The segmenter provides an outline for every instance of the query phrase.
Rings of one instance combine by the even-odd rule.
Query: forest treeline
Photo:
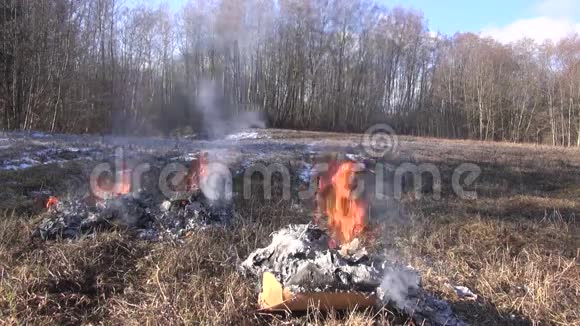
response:
[[[363,131],[374,123],[387,121],[399,134],[523,142],[536,142],[568,146],[580,146],[580,37],[574,34],[556,43],[537,44],[529,39],[507,45],[475,34],[435,35],[428,30],[426,19],[417,11],[400,8],[386,8],[366,0],[240,0],[190,1],[174,12],[167,6],[152,7],[145,1],[97,0],[0,0],[0,128],[7,130],[42,130],[57,132],[165,133],[189,126],[195,130],[203,127],[199,99],[206,84],[219,85],[216,98],[210,104],[234,116],[243,111],[262,112],[272,127],[342,131]]]

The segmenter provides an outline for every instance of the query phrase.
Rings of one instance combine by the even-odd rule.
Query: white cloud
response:
[[[548,40],[557,41],[575,33],[580,34],[580,22],[575,22],[570,19],[556,18],[545,16],[527,19],[521,19],[507,25],[500,27],[492,27],[484,28],[481,34],[485,36],[489,36],[503,43],[510,43],[525,38],[530,38],[540,43]]]
[[[555,42],[575,33],[580,34],[580,0],[538,0],[528,9],[535,17],[516,20],[513,22],[503,26],[489,26],[481,31],[481,35],[492,37],[503,43],[510,43],[525,38],[530,38],[540,43],[546,40],[551,40]]]
[[[580,12],[580,0],[540,0],[532,7],[535,13],[541,16],[547,16],[555,18],[575,18]]]

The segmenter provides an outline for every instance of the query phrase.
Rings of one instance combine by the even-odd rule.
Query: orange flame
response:
[[[202,152],[199,156],[199,158],[192,161],[188,176],[187,177],[187,191],[195,190],[200,188],[201,178],[207,175],[208,156],[208,152]]]
[[[131,192],[131,171],[127,169],[123,169],[125,170],[122,170],[117,173],[118,177],[116,182],[117,182],[114,187],[113,190],[114,195],[118,196],[127,194]]]
[[[46,208],[49,209],[53,207],[54,207],[59,204],[59,201],[57,197],[56,197],[50,196],[52,197],[49,197],[47,202],[46,204]]]
[[[100,176],[97,182],[97,189],[94,190],[94,196],[98,199],[107,199],[112,197],[116,197],[124,195],[130,193],[132,188],[131,183],[132,171],[126,167],[124,163],[123,169],[116,172],[116,176],[106,175]]]
[[[348,161],[340,164],[332,160],[329,166],[328,172],[321,176],[319,180],[320,195],[319,196],[319,207],[328,217],[328,227],[333,238],[340,243],[348,243],[361,234],[365,227],[368,204],[362,199],[354,198],[353,193],[355,175],[358,170],[358,166],[356,162]]]

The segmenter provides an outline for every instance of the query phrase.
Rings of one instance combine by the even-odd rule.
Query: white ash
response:
[[[84,235],[92,235],[96,232],[117,227],[132,228],[137,229],[146,227],[152,221],[150,213],[145,202],[137,196],[129,195],[125,195],[117,198],[109,199],[95,205],[91,205],[85,200],[76,200],[60,202],[49,209],[45,217],[39,224],[33,234],[34,237],[39,237],[45,240],[60,238],[71,239],[79,238]]]
[[[261,136],[256,132],[239,132],[241,133],[231,134],[226,136],[226,139],[229,140],[236,140],[253,139],[257,139]]]
[[[9,143],[9,139],[7,138],[0,138],[0,150],[8,149],[8,148],[12,147],[12,144]]]
[[[467,326],[468,324],[459,318],[453,311],[450,305],[447,301],[438,298],[421,288],[417,288],[417,292],[398,303],[394,302],[397,309],[406,313],[415,320],[416,323],[422,325],[445,326]],[[385,304],[391,302],[387,299],[383,298]]]
[[[347,158],[350,160],[357,162],[361,162],[365,160],[365,159],[362,155],[349,153],[346,153],[345,156]]]
[[[49,148],[45,148],[30,152],[26,152],[20,153],[20,157],[12,159],[8,159],[0,160],[0,170],[9,170],[13,171],[26,169],[37,166],[43,165],[64,163],[64,162],[76,160],[92,160],[97,154],[98,151],[85,148],[68,147],[68,148],[51,147]]]
[[[472,292],[468,287],[462,286],[454,286],[448,285],[451,287],[455,290],[456,294],[461,298],[463,298],[469,300],[477,300],[478,296],[478,295]]]
[[[249,130],[244,130],[233,133],[228,134],[225,136],[225,140],[230,140],[237,141],[242,140],[265,139],[270,139],[271,137],[265,130],[257,129],[247,129]]]
[[[467,324],[455,315],[449,303],[434,296],[423,289],[421,285],[421,280],[419,272],[410,267],[405,267],[397,265],[392,265],[385,268],[382,282],[376,292],[378,296],[385,305],[393,306],[399,310],[409,315],[417,324],[424,325],[466,326]]]
[[[176,154],[179,156],[172,157],[171,156],[170,161],[181,161],[190,162],[199,158],[199,154],[197,153],[187,153],[185,154]]]
[[[292,225],[273,234],[272,242],[268,247],[256,250],[240,265],[242,271],[259,277],[266,271],[273,273],[284,286],[295,292],[316,291],[361,291],[372,292],[380,285],[383,267],[381,259],[375,259],[362,250],[352,255],[343,255],[337,250],[329,248],[329,237],[325,232],[312,225]]]
[[[302,183],[309,184],[311,181],[316,172],[311,164],[304,162],[303,162],[301,167],[299,170],[298,174],[298,178]]]
[[[64,204],[59,203],[57,208],[52,208],[50,214],[51,216],[43,219],[39,224],[33,233],[33,237],[39,237],[45,240],[59,238],[74,238],[78,237],[84,233],[83,231],[96,228],[97,224],[93,222],[96,220],[94,213],[89,211],[83,206],[75,202]]]
[[[172,239],[176,239],[185,235],[191,231],[205,227],[215,225],[226,225],[231,221],[233,214],[233,207],[229,204],[219,204],[208,201],[201,197],[192,197],[192,199],[185,201],[164,201],[160,206],[161,213],[155,218],[158,231],[156,235],[160,240],[166,237]],[[149,238],[156,233],[148,231],[144,236]]]
[[[32,132],[30,136],[33,138],[48,138],[52,137],[52,135],[41,132]]]
[[[230,205],[213,205],[199,196],[193,196],[190,200],[158,203],[145,193],[140,192],[102,200],[96,203],[92,203],[88,200],[72,200],[60,202],[49,209],[44,218],[38,225],[32,236],[47,240],[60,238],[75,239],[85,236],[91,236],[100,231],[118,228],[129,230],[140,239],[154,241],[170,239],[175,240],[185,235],[190,231],[212,225],[226,225],[234,214]]]

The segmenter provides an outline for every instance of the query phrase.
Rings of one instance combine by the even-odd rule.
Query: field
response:
[[[298,200],[264,199],[260,196],[244,199],[235,196],[237,217],[231,226],[197,231],[179,244],[136,241],[120,229],[75,241],[41,241],[31,238],[30,234],[44,209],[40,193],[66,196],[72,185],[87,179],[92,161],[73,160],[62,163],[40,165],[12,171],[0,171],[0,285],[0,323],[5,324],[192,324],[290,324],[309,323],[317,325],[413,324],[410,319],[388,308],[344,314],[314,312],[300,316],[271,315],[256,308],[258,288],[255,280],[242,277],[236,269],[237,263],[255,249],[268,243],[270,233],[289,223],[306,223],[312,220],[312,205]],[[432,164],[442,173],[441,199],[434,198],[428,191],[418,199],[409,192],[401,197],[398,218],[387,222],[379,240],[400,258],[421,272],[424,288],[450,302],[458,315],[473,325],[580,324],[580,242],[577,216],[580,212],[580,152],[574,149],[512,144],[400,137],[397,152],[387,159],[387,163],[397,166],[403,163]],[[350,151],[361,155],[360,135],[349,135],[267,130],[267,138],[230,141],[246,157],[257,157],[268,162],[287,163],[302,159],[305,152]],[[469,190],[477,192],[477,198],[463,200],[452,191],[453,170],[462,163],[473,163],[481,169],[481,174]],[[8,136],[10,143],[3,149],[2,160],[13,159],[21,152],[55,144],[68,146],[71,140]],[[174,150],[186,152],[200,148],[227,147],[229,142],[200,142],[181,140]],[[168,144],[141,141],[139,146],[149,149],[148,156],[166,150]],[[476,300],[461,299],[451,286],[466,286],[478,296]],[[88,137],[73,141],[90,144],[99,140]]]

